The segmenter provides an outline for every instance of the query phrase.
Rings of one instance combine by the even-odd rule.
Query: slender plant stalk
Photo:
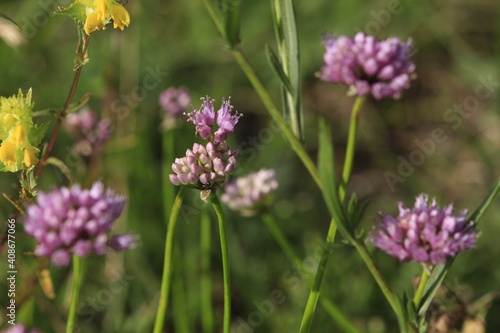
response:
[[[342,184],[339,188],[339,198],[342,203],[345,199],[346,191],[351,175],[356,142],[356,136],[359,117],[359,113],[365,99],[364,97],[358,97],[355,102],[352,108],[346,153],[342,175]],[[299,333],[309,332],[312,323],[312,319],[314,314],[319,297],[322,283],[328,262],[329,255],[330,254],[323,250],[320,262],[315,277],[312,290],[311,289],[303,316]],[[337,228],[334,219],[331,219],[326,242],[329,249],[333,244]]]
[[[211,290],[212,286],[210,266],[211,266],[211,221],[207,209],[204,208],[201,213],[200,239],[201,259],[200,261],[202,273],[200,291],[201,321],[203,333],[213,333],[214,329],[214,319]]]
[[[353,243],[356,249],[365,263],[367,267],[376,281],[383,293],[393,310],[396,315],[401,316],[398,305],[394,294],[383,277],[379,269],[375,264],[363,241],[357,240]]]
[[[301,160],[319,188],[323,188],[316,166],[310,158],[302,145],[293,134],[273,102],[271,97],[263,85],[247,58],[239,47],[231,48],[232,54],[251,83],[273,119],[277,124],[292,148]],[[400,313],[395,296],[383,278],[363,243],[354,240],[355,247],[375,279],[399,319],[405,315]],[[316,305],[314,301],[318,296],[326,265],[328,261],[326,256],[325,260],[321,261],[315,278],[315,282],[311,291],[314,295],[309,297],[305,315],[307,312],[314,311]],[[203,0],[211,17],[222,36],[225,36],[223,26],[212,5],[208,0]],[[333,242],[336,231],[335,221],[332,219],[327,237],[329,247]],[[348,184],[344,180],[343,189],[339,187],[339,192],[343,201]],[[346,157],[351,154],[349,150],[354,150],[355,144],[347,148]],[[344,170],[343,174],[348,181],[351,171]],[[358,101],[354,105],[359,104],[360,109],[363,101]],[[306,322],[310,325],[311,319],[305,318]],[[352,161],[346,165],[352,168]],[[352,135],[353,139],[356,135]]]
[[[170,286],[172,278],[172,266],[175,233],[178,217],[183,199],[185,188],[181,187],[173,204],[167,229],[164,258],[164,262],[161,287],[161,293],[154,326],[153,333],[162,333],[166,315],[169,295]]]
[[[322,246],[320,254],[320,259],[313,283],[306,305],[303,315],[299,331],[300,333],[304,333],[309,332],[312,322],[313,317],[317,304],[320,294],[323,278],[325,273],[329,255],[329,251],[328,251],[332,247],[336,233],[337,228],[335,223],[332,218],[329,228],[326,241],[327,247],[326,251]]]
[[[72,333],[75,331],[76,317],[77,308],[82,279],[82,265],[81,258],[75,255],[74,254],[72,258],[73,264],[73,276],[72,293],[71,300],[70,309],[68,317],[66,329],[66,333]]]
[[[248,60],[240,48],[233,48],[231,51],[236,60],[251,83],[264,104],[268,110],[269,113],[280,129],[292,148],[300,159],[313,178],[319,188],[322,187],[318,171],[315,164],[309,156],[301,143],[293,133],[277,108],[273,102],[271,97],[265,88]]]
[[[229,256],[227,238],[224,214],[219,200],[215,191],[212,191],[210,198],[218,219],[220,239],[222,256],[223,276],[224,294],[224,303],[223,326],[223,333],[230,333],[231,312],[230,314],[231,306],[230,281]]]
[[[266,213],[262,217],[268,229],[278,243],[282,250],[293,264],[303,275],[311,289],[312,289],[313,282],[310,275],[302,269],[302,262],[298,255],[295,252],[293,248],[284,235],[275,220],[271,215]],[[323,307],[345,332],[354,333],[361,333],[355,326],[351,324],[349,320],[341,310],[330,300],[324,297],[320,297],[320,302]]]
[[[59,131],[62,122],[66,115],[68,109],[74,96],[79,80],[83,64],[76,69],[73,81],[68,95],[65,103],[59,115],[53,132],[48,145],[47,149],[42,157],[35,173],[35,177],[39,177],[46,164],[47,160],[51,153],[54,147]],[[84,58],[87,51],[90,39],[90,35],[86,35],[82,51],[80,55],[82,62]]]
[[[367,97],[362,96],[356,98],[354,105],[352,109],[351,114],[346,152],[342,176],[342,182],[339,191],[339,196],[341,201],[344,201],[347,189],[351,176],[354,157],[356,142],[357,133],[357,129],[359,121],[359,113],[366,98]]]
[[[420,279],[419,285],[418,285],[416,293],[415,293],[413,301],[416,309],[418,310],[422,297],[424,293],[425,287],[429,278],[429,275],[426,270],[425,267],[423,267]]]

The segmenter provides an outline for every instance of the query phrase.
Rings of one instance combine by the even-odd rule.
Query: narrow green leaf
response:
[[[484,214],[491,204],[500,191],[500,180],[498,180],[496,184],[493,188],[488,195],[470,217],[471,218],[468,219],[473,221],[477,224],[482,218]]]
[[[454,260],[453,258],[449,258],[444,264],[439,264],[434,267],[430,275],[426,285],[424,289],[424,294],[422,298],[418,312],[419,316],[424,317],[435,295],[442,283]]]
[[[338,195],[338,187],[335,178],[335,166],[333,148],[329,125],[322,117],[319,122],[319,138],[318,143],[319,147],[318,156],[318,169],[320,178],[323,185],[322,188],[322,192],[327,206],[332,216],[343,236],[352,241],[352,235],[347,231],[346,224],[346,216]]]
[[[91,95],[90,93],[86,93],[77,101],[70,104],[69,108],[68,106],[67,114],[75,112],[81,109],[82,108],[87,104],[91,97]]]
[[[241,0],[227,0],[222,3],[225,8],[223,8],[225,16],[225,32],[227,41],[232,49],[240,42],[240,6]]]
[[[65,175],[68,180],[70,184],[73,184],[74,182],[73,176],[72,176],[71,172],[66,164],[60,160],[54,157],[49,157],[47,160],[47,164],[52,165],[56,167]]]
[[[44,109],[36,111],[33,112],[33,117],[52,116],[57,116],[59,109],[53,108],[46,108],[48,109]]]
[[[272,49],[267,43],[265,47],[266,51],[266,55],[271,67],[280,80],[283,86],[284,86],[288,93],[292,93],[292,87],[290,82],[287,76],[284,71],[283,67],[279,59],[275,53]]]
[[[454,258],[449,258],[446,263],[435,266],[424,289],[424,294],[422,298],[421,305],[418,312],[421,317],[424,317],[437,291],[444,280],[445,277],[454,261]],[[500,180],[497,183],[488,195],[474,212],[469,219],[475,221],[476,225],[481,220],[484,214],[500,191]]]
[[[417,310],[416,310],[414,302],[412,301],[410,297],[409,298],[406,292],[403,294],[403,298],[402,303],[406,305],[406,313],[408,314],[408,318],[410,322],[416,326],[418,325],[418,317]]]
[[[272,6],[273,18],[279,53],[279,57],[284,72],[290,83],[292,90],[284,91],[283,101],[284,99],[284,117],[288,119],[292,130],[297,137],[303,138],[303,117],[301,95],[300,72],[300,59],[299,44],[292,0],[272,0]]]

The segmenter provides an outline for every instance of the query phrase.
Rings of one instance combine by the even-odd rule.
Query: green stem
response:
[[[351,115],[346,154],[342,175],[343,182],[339,188],[339,198],[341,202],[344,202],[346,193],[352,170],[353,159],[355,150],[356,142],[357,127],[359,118],[359,113],[366,97],[358,97],[355,102],[351,111]],[[327,251],[323,251],[321,259],[314,280],[313,287],[310,293],[303,316],[299,333],[304,333],[309,332],[312,323],[312,319],[314,314],[319,297],[321,288],[329,257]],[[334,218],[331,219],[326,242],[329,250],[333,244],[337,228]]]
[[[341,201],[344,201],[347,189],[351,176],[355,150],[357,133],[358,122],[359,118],[359,113],[366,98],[365,96],[361,96],[356,98],[355,102],[352,109],[351,114],[346,152],[343,170],[342,177],[342,183],[339,190],[339,196]]]
[[[320,260],[310,293],[306,304],[301,323],[299,331],[301,333],[305,333],[309,332],[314,314],[320,294],[321,287],[323,279],[326,269],[329,255],[329,251],[332,247],[336,233],[337,228],[335,223],[332,218],[328,231],[326,243],[327,249],[321,248]]]
[[[322,186],[318,171],[315,164],[309,156],[301,143],[293,133],[282,116],[280,112],[274,104],[271,97],[265,88],[248,60],[240,48],[237,47],[231,50],[231,51],[236,60],[266,107],[269,113],[278,126],[288,142],[313,178],[320,190]]]
[[[66,333],[72,333],[75,331],[76,317],[77,308],[82,279],[82,265],[81,258],[73,254],[73,280],[71,301],[69,314],[68,317],[66,329]]]
[[[425,286],[429,278],[429,275],[426,270],[423,266],[419,284],[413,300],[416,309],[418,310],[422,297],[424,293]]]
[[[282,250],[293,264],[301,273],[305,278],[310,288],[312,289],[313,282],[311,276],[303,270],[301,260],[285,237],[274,218],[269,214],[264,214],[262,217],[268,229],[278,243]],[[329,314],[346,332],[353,333],[359,333],[359,330],[351,324],[349,320],[341,310],[329,299],[320,295],[320,300],[319,300],[323,307]]]
[[[160,298],[153,331],[155,333],[162,333],[167,309],[170,286],[172,278],[172,266],[174,242],[175,231],[178,218],[183,199],[185,188],[181,187],[173,204],[167,229],[164,258],[164,262],[162,278]]]
[[[218,219],[219,230],[221,247],[222,257],[223,274],[224,296],[224,304],[223,327],[223,333],[230,333],[231,312],[230,314],[231,306],[230,281],[229,256],[227,238],[224,214],[219,200],[215,191],[212,191],[210,198]]]
[[[382,291],[387,300],[392,308],[394,312],[398,317],[401,315],[399,306],[398,305],[394,294],[383,277],[380,271],[374,262],[365,245],[362,241],[356,240],[353,244],[363,260]]]
[[[211,288],[212,283],[211,280],[210,262],[211,252],[211,221],[207,209],[203,209],[201,213],[200,239],[201,257],[200,263],[202,272],[200,291],[201,319],[202,328],[204,333],[213,333],[214,323]]]
[[[265,88],[252,66],[243,52],[238,46],[230,50],[249,81],[250,81],[252,85],[267,109],[269,113],[280,129],[291,147],[301,160],[319,188],[321,189],[322,185],[320,179],[318,171],[314,163],[308,155],[301,143],[293,133],[282,116],[280,112],[273,102],[271,97]],[[208,12],[220,34],[225,38],[225,33],[221,19],[217,14],[213,6],[209,0],[204,0],[204,2]]]

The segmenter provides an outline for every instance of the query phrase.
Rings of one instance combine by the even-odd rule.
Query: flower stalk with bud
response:
[[[216,111],[214,107],[214,100],[208,97],[202,99],[201,108],[185,115],[195,126],[195,133],[205,140],[205,144],[195,143],[192,149],[187,149],[185,157],[176,158],[172,166],[173,173],[168,176],[174,186],[182,186],[172,209],[168,227],[165,247],[164,268],[162,280],[162,290],[153,333],[162,333],[172,275],[172,268],[175,227],[185,186],[200,190],[200,197],[206,202],[210,200],[218,218],[222,255],[224,290],[224,300],[223,333],[229,333],[230,327],[230,289],[228,249],[224,215],[216,191],[220,187],[226,182],[236,166],[237,151],[232,151],[226,142],[227,137],[234,131],[235,126],[242,115],[237,112],[233,112],[233,107],[228,100],[223,99],[221,107]]]

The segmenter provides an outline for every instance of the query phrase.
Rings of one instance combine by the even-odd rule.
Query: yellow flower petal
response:
[[[111,9],[111,14],[113,21],[113,25],[115,29],[118,28],[123,31],[125,27],[128,27],[130,23],[130,16],[128,12],[122,5],[118,4],[112,4]]]
[[[3,142],[0,147],[0,161],[9,166],[11,166],[15,160],[14,151],[14,147],[12,143],[10,142]]]
[[[28,148],[24,150],[24,157],[23,162],[28,168],[37,164],[38,162],[38,160],[35,155],[33,150],[29,148]]]
[[[111,7],[112,1],[113,0],[95,0],[94,3],[94,7],[97,15],[97,19],[102,22],[106,21],[109,17],[109,8]]]
[[[18,148],[21,146],[24,141],[25,134],[25,130],[23,125],[17,125],[13,133],[12,140],[15,147]]]
[[[84,25],[84,29],[87,35],[89,35],[93,32],[97,30],[102,30],[104,27],[102,21],[99,20],[97,15],[95,11],[86,16],[87,17]]]

